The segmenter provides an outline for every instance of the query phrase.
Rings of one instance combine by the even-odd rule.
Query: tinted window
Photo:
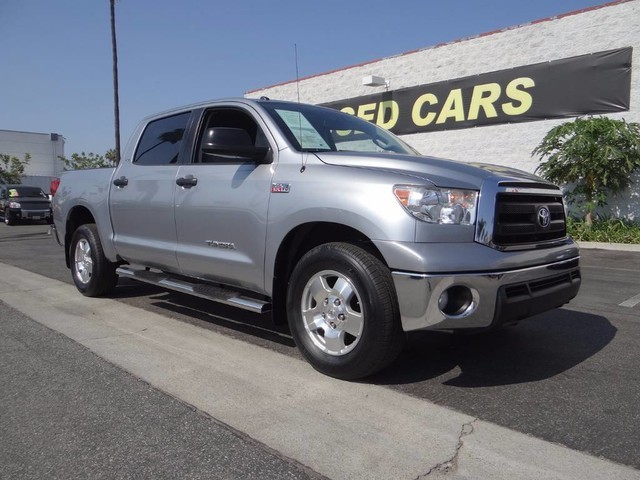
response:
[[[201,128],[199,144],[202,148],[203,144],[207,143],[207,130],[213,128],[225,130],[225,135],[230,138],[233,138],[233,142],[240,147],[247,146],[269,147],[268,141],[265,135],[250,115],[242,110],[233,108],[216,108],[206,112],[204,116],[204,121]],[[234,155],[232,151],[225,155],[220,154],[204,153],[200,150],[194,160],[195,162],[210,163],[222,162],[222,163],[247,161],[240,155]]]
[[[180,114],[156,120],[149,123],[145,129],[137,148],[133,163],[144,165],[168,165],[177,163],[184,133],[190,116],[190,112]]]

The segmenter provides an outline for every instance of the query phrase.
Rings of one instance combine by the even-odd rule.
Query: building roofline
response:
[[[398,54],[372,60],[324,72],[303,77],[298,79],[290,80],[272,85],[254,89],[245,92],[245,95],[268,89],[286,85],[302,81],[364,66],[380,62],[386,60],[413,54],[423,51],[429,50],[497,34],[529,26],[561,19],[567,17],[618,5],[631,2],[637,0],[615,0],[603,4],[572,11],[565,13],[536,20],[508,27],[458,39],[412,50]]]
[[[20,131],[4,129],[0,129],[0,132],[16,133],[25,134],[45,135],[49,136],[52,134],[58,135],[60,139],[65,137],[61,134],[60,134],[53,132],[46,133],[40,132]]]

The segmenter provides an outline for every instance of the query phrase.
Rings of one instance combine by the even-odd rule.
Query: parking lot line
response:
[[[619,306],[630,308],[634,307],[640,303],[640,294],[639,294],[632,297],[619,304]]]

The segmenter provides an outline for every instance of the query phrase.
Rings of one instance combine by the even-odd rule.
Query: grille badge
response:
[[[551,220],[551,216],[549,208],[546,206],[542,206],[538,208],[537,215],[537,222],[539,226],[545,229],[549,227]]]

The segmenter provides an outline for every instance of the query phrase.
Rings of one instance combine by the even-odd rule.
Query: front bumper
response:
[[[9,215],[12,220],[21,221],[27,221],[50,220],[52,217],[51,210],[49,209],[34,210],[26,209],[15,208],[11,208],[6,210],[5,214]]]
[[[420,330],[487,329],[503,324],[516,321],[563,305],[577,295],[581,281],[578,256],[572,258],[543,265],[505,271],[467,274],[458,273],[438,275],[413,273],[398,271],[392,273],[398,297],[403,329],[407,331]],[[450,292],[469,291],[470,307],[454,314],[446,314],[440,309],[439,300],[446,289]],[[449,290],[452,286],[458,289]]]

